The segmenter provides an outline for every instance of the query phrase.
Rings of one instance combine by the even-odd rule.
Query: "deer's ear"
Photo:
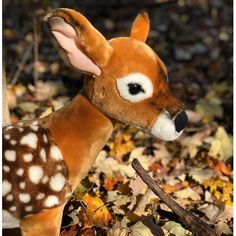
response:
[[[130,37],[134,38],[141,41],[145,42],[148,36],[149,31],[150,27],[150,23],[148,15],[146,12],[138,14],[138,15],[134,21],[132,25]]]
[[[109,60],[113,50],[108,42],[101,33],[97,31],[87,19],[81,14],[71,9],[61,8],[62,9],[57,9],[52,12],[45,17],[45,20],[49,22],[52,32],[56,38],[60,45],[66,52],[68,57],[71,64],[78,69],[83,72],[91,73],[95,75],[99,76],[103,67],[107,64]]]

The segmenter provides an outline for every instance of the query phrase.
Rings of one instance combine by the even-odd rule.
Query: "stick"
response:
[[[141,178],[156,195],[179,217],[179,219],[184,226],[194,234],[192,235],[201,236],[217,236],[216,232],[206,223],[202,221],[199,217],[195,216],[193,213],[188,211],[183,208],[176,202],[165,192],[163,190],[159,185],[157,185],[140,163],[136,158],[132,162],[132,166]]]

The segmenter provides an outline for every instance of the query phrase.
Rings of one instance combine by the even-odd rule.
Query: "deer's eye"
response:
[[[131,102],[138,102],[142,100],[146,99],[152,96],[153,94],[153,86],[151,81],[146,75],[139,73],[132,73],[127,76],[117,79],[116,84],[117,82],[117,88],[119,93],[121,97],[122,98]]]
[[[137,83],[128,83],[129,93],[132,95],[136,95],[140,93],[140,92],[145,93],[145,92],[141,85]]]

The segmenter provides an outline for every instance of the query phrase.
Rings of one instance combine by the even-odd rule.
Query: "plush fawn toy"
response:
[[[81,93],[74,98],[68,105],[44,118],[31,121],[22,122],[3,128],[3,227],[8,228],[20,227],[24,236],[54,236],[59,235],[63,209],[68,199],[76,187],[87,174],[94,162],[99,152],[106,143],[113,131],[113,125],[115,120],[137,127],[155,137],[165,140],[174,140],[180,136],[187,122],[187,117],[181,102],[172,95],[167,84],[167,71],[163,62],[145,42],[149,31],[149,21],[147,13],[139,14],[132,25],[130,37],[121,37],[112,39],[108,41],[98,32],[84,16],[74,10],[66,9],[56,9],[46,17],[52,32],[59,43],[66,53],[70,62],[73,66],[86,74],[84,87]]]

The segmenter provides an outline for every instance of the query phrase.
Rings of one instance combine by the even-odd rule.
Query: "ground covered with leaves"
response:
[[[151,28],[148,42],[166,63],[169,71],[170,86],[174,94],[185,103],[189,119],[189,124],[184,133],[176,142],[162,142],[154,139],[131,127],[117,124],[114,133],[100,154],[88,175],[77,188],[71,200],[67,205],[64,214],[61,235],[67,236],[84,235],[134,236],[145,235],[192,235],[179,222],[178,218],[157,196],[150,191],[137,175],[131,165],[132,159],[137,158],[154,180],[182,206],[186,209],[193,212],[209,224],[215,227],[218,233],[224,235],[232,235],[233,213],[232,132],[232,2],[220,0],[178,1],[115,1],[80,1],[80,3],[61,1],[20,1],[14,0],[9,9],[9,2],[3,1],[4,66],[8,85],[8,102],[10,106],[12,122],[37,117],[42,117],[61,107],[79,91],[82,85],[82,75],[68,67],[62,53],[58,53],[53,45],[54,41],[46,26],[41,19],[45,11],[57,7],[68,7],[81,10],[107,38],[129,34],[130,25],[136,14],[142,10],[147,10],[150,16]]]

